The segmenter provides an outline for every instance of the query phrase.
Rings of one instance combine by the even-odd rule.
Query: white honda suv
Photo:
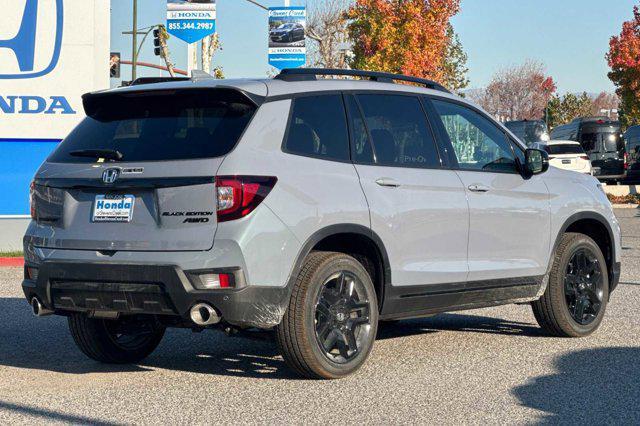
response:
[[[40,167],[32,185],[32,221],[24,237],[25,267],[23,290],[36,315],[65,315],[77,346],[90,358],[109,363],[139,362],[157,347],[167,327],[240,329],[249,327],[272,330],[286,362],[302,376],[339,379],[362,366],[374,344],[379,321],[413,318],[444,312],[514,303],[531,303],[536,319],[545,330],[556,336],[586,336],[599,327],[620,273],[620,231],[611,207],[596,178],[549,167],[546,152],[524,147],[513,134],[476,106],[431,81],[396,75],[351,70],[287,69],[274,79],[218,80],[208,77],[136,80],[132,86],[84,95],[85,118]],[[358,79],[317,79],[319,75],[353,76]]]

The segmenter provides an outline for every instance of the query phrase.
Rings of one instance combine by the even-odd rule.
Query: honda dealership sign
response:
[[[167,32],[188,43],[194,43],[216,32],[216,5],[215,0],[167,0]]]
[[[304,7],[274,7],[269,9],[269,64],[279,69],[300,67],[305,65],[306,61],[305,27],[306,25],[306,11]]]
[[[67,135],[83,116],[81,94],[109,87],[109,72],[110,8],[109,0],[0,0],[1,9],[0,18],[0,153],[0,215],[28,213],[28,185],[38,165],[54,147],[56,143]]]

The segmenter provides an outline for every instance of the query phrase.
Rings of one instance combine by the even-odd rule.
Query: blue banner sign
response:
[[[305,7],[274,7],[269,9],[269,64],[278,69],[295,68],[304,66],[306,62],[306,45],[305,41],[306,11]]]
[[[215,0],[167,0],[167,23],[166,28],[168,33],[190,44],[198,41],[216,32],[216,5]]]

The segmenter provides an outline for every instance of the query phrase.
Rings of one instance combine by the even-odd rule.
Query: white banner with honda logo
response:
[[[77,123],[82,116],[81,94],[109,87],[109,75],[110,5],[108,0],[0,0],[0,98],[0,139],[62,139]]]

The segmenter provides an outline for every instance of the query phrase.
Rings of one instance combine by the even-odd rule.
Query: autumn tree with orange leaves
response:
[[[634,19],[623,23],[622,31],[619,36],[615,36],[610,39],[610,49],[606,57],[611,70],[608,75],[617,88],[616,92],[621,102],[621,120],[625,126],[640,123],[640,7],[634,6]]]
[[[353,50],[354,55],[351,66],[357,69],[381,71],[404,74],[443,82],[447,81],[445,61],[449,38],[447,31],[450,18],[458,12],[460,0],[356,0],[348,12],[351,22],[349,29],[354,45]]]

